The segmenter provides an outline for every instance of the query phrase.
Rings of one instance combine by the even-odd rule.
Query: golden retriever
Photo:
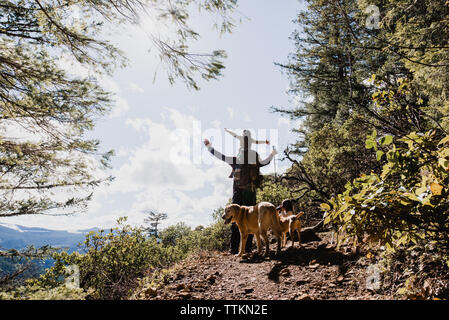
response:
[[[270,227],[277,240],[277,248],[276,253],[279,253],[281,248],[281,229],[279,216],[274,205],[268,202],[261,202],[253,206],[241,206],[237,204],[229,204],[225,207],[223,216],[221,217],[225,220],[225,224],[235,222],[239,229],[241,237],[240,238],[240,249],[237,256],[242,256],[245,250],[248,234],[254,234],[256,237],[258,251],[259,255],[262,251],[261,240],[261,235],[264,240],[266,248],[265,251],[265,256],[269,255],[269,244],[267,232]]]

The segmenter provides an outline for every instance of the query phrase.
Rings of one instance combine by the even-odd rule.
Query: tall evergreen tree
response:
[[[434,126],[447,131],[449,127],[448,113],[449,109],[449,98],[448,94],[449,86],[449,31],[447,25],[449,14],[449,3],[445,1],[437,1],[425,0],[421,1],[403,0],[379,0],[373,1],[363,0],[360,5],[371,4],[381,6],[383,15],[380,24],[383,34],[375,37],[383,46],[383,50],[402,62],[412,75],[409,80],[413,89],[421,102],[422,116]]]
[[[293,34],[292,38],[296,47],[296,52],[290,55],[288,64],[279,64],[288,74],[291,80],[290,92],[299,103],[293,108],[272,108],[276,111],[293,119],[302,119],[302,127],[294,129],[300,134],[299,140],[286,150],[286,157],[291,160],[293,165],[285,177],[299,189],[321,199],[326,199],[331,195],[342,191],[346,182],[352,179],[367,167],[373,167],[372,158],[360,145],[360,138],[365,135],[367,126],[376,121],[369,115],[376,114],[371,107],[372,84],[368,81],[375,72],[386,65],[388,55],[368,49],[373,41],[366,32],[365,26],[360,23],[358,2],[354,1],[329,0],[325,1],[310,0],[306,10],[299,13],[297,20],[298,28]],[[294,160],[294,156],[299,156],[300,160]]]
[[[294,108],[272,108],[277,112],[296,120],[302,120],[302,126],[295,129],[300,135],[299,140],[286,150],[286,158],[292,159],[297,156],[286,176],[297,187],[321,199],[343,192],[346,182],[351,181],[361,173],[380,170],[380,165],[364,145],[366,135],[376,128],[380,136],[387,134],[400,138],[412,131],[423,131],[436,125],[441,125],[444,113],[434,111],[430,86],[423,87],[423,82],[417,78],[418,71],[438,66],[427,66],[425,55],[416,61],[411,62],[422,38],[422,30],[433,29],[439,36],[444,36],[445,6],[403,0],[398,8],[395,1],[377,1],[307,0],[307,9],[298,15],[298,28],[292,36],[297,51],[289,56],[289,64],[279,64],[288,74],[291,80],[291,93],[299,103]],[[367,24],[371,14],[367,8],[374,4],[379,11],[378,24]],[[444,73],[444,55],[440,50],[432,59],[441,59],[438,73]],[[405,11],[413,15],[406,18],[413,21],[413,28],[402,23]],[[438,48],[444,48],[447,38],[442,37],[436,43]],[[423,42],[427,53],[432,51],[435,45]],[[428,77],[427,82],[441,85],[445,87],[440,81]],[[409,36],[414,40],[413,45],[407,47],[401,44],[410,43]],[[425,17],[412,17],[425,12]]]

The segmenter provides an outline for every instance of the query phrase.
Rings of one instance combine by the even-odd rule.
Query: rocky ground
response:
[[[343,246],[338,250],[329,243],[329,234],[319,234],[321,241],[314,241],[291,248],[289,243],[278,256],[273,252],[275,247],[272,243],[272,251],[269,257],[262,257],[254,253],[248,254],[245,258],[240,258],[225,252],[202,252],[176,265],[164,278],[159,284],[143,287],[137,294],[136,298],[143,299],[249,299],[271,300],[276,299],[300,300],[321,299],[392,299],[393,297],[383,292],[373,290],[367,283],[369,266],[374,263],[369,253],[352,253],[351,246]]]

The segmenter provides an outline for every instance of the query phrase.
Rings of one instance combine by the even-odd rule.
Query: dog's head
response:
[[[237,204],[229,204],[225,207],[224,212],[223,216],[222,214],[222,219],[226,220],[224,222],[225,224],[229,224],[237,215],[237,214],[240,210],[240,206]]]
[[[284,212],[289,212],[289,211],[293,212],[293,206],[295,202],[295,200],[293,199],[286,199],[282,201],[281,205],[276,208],[279,213],[283,211]]]

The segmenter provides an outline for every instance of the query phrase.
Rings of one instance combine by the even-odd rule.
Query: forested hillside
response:
[[[294,119],[304,119],[303,125],[298,129],[298,141],[285,151],[285,157],[294,162],[285,178],[288,184],[298,190],[302,208],[309,210],[313,207],[325,212],[325,222],[347,237],[353,237],[361,243],[379,244],[394,256],[390,262],[406,261],[402,273],[409,274],[406,291],[425,296],[447,291],[447,270],[449,263],[447,252],[449,236],[448,194],[448,140],[447,136],[449,51],[447,22],[449,11],[449,4],[443,1],[307,1],[308,9],[298,15],[297,28],[292,37],[297,50],[289,56],[289,63],[279,65],[291,78],[291,92],[301,103],[295,108],[274,107],[274,110]],[[430,284],[441,283],[437,289]]]
[[[299,125],[293,129],[297,136],[280,155],[289,167],[282,175],[267,175],[257,192],[257,201],[268,201],[277,206],[285,199],[295,199],[295,212],[304,210],[302,247],[285,249],[279,255],[261,256],[254,252],[241,259],[228,254],[230,230],[221,218],[224,205],[212,213],[213,224],[191,228],[182,223],[157,231],[158,220],[151,230],[128,225],[125,218],[118,220],[118,228],[88,233],[79,252],[35,252],[30,257],[37,258],[51,254],[56,263],[41,276],[15,287],[9,275],[0,280],[0,298],[11,299],[245,299],[352,299],[448,299],[449,292],[449,2],[425,0],[305,0],[305,10],[298,13],[291,39],[296,50],[275,65],[290,81],[291,106],[270,106],[273,117],[282,116]],[[179,38],[170,43],[154,40],[171,82],[180,80],[193,89],[199,89],[196,75],[208,80],[220,78],[225,52],[217,50],[205,55],[189,53],[188,44],[200,36],[188,26],[189,5],[198,4],[205,14],[218,16],[221,33],[230,32],[233,25],[231,16],[239,1],[174,1],[168,5],[163,1],[13,1],[0,3],[0,116],[0,217],[41,214],[70,214],[85,210],[91,200],[93,190],[114,179],[98,172],[109,167],[112,151],[103,151],[98,140],[86,138],[86,132],[92,129],[97,118],[106,115],[112,103],[108,92],[101,87],[99,77],[76,78],[61,70],[54,61],[57,54],[68,55],[100,74],[110,73],[126,60],[114,45],[97,37],[103,25],[94,20],[134,23],[140,9],[157,8],[162,20],[175,24]],[[27,130],[27,134],[40,135],[37,141],[18,139],[7,134],[7,126],[12,123]],[[70,20],[70,5],[79,6],[83,25]],[[29,251],[2,251],[1,256],[30,256]],[[77,280],[68,284],[63,280],[75,273],[66,266],[78,267]],[[236,275],[216,269],[222,264],[238,270]],[[69,191],[70,196],[63,198],[54,195],[61,188]],[[254,285],[238,287],[242,277]],[[266,293],[281,287],[275,296]],[[209,271],[198,274],[206,264]],[[374,271],[376,284],[370,283]]]

